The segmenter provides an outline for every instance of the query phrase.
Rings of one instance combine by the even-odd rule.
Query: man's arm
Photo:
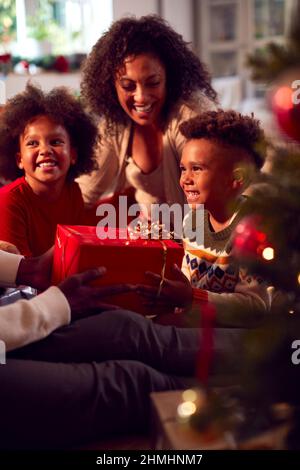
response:
[[[71,310],[67,300],[59,288],[52,287],[43,293],[30,300],[21,300],[13,304],[6,306],[0,308],[0,339],[5,342],[6,350],[8,351],[25,345],[44,338],[57,328],[69,323],[71,316]]]
[[[126,284],[98,287],[90,287],[88,283],[104,275],[106,270],[102,267],[74,275],[64,281],[57,287],[51,287],[44,292],[29,301],[21,300],[12,305],[0,307],[0,340],[5,342],[7,351],[14,349],[44,338],[57,328],[69,323],[71,319],[75,320],[104,310],[113,309],[118,307],[104,303],[102,298],[132,290],[132,286]],[[0,252],[0,261],[1,277],[7,285],[13,285],[15,280],[19,283],[25,283],[37,287],[50,282],[52,259],[51,250],[39,258],[25,259],[18,255]]]
[[[4,287],[13,287],[21,284],[30,286],[40,290],[44,290],[50,286],[51,282],[51,276],[53,256],[53,248],[52,248],[41,256],[32,258],[24,258],[23,256],[10,253],[0,250],[0,285]]]
[[[16,278],[20,263],[23,258],[23,256],[10,253],[0,250],[0,285],[4,287],[12,287],[16,285]]]

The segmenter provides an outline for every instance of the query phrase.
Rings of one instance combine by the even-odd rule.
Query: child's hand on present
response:
[[[135,287],[129,284],[119,284],[96,287],[88,285],[90,282],[104,276],[107,268],[101,267],[95,269],[91,269],[81,273],[73,275],[66,279],[58,286],[67,299],[71,309],[71,316],[73,321],[87,316],[99,313],[102,311],[119,309],[120,307],[105,302],[106,297],[115,295],[135,290]]]
[[[187,278],[175,263],[172,268],[174,279],[162,279],[161,275],[156,274],[152,272],[146,272],[145,275],[150,278],[155,286],[143,285],[138,285],[136,289],[137,293],[148,299],[151,304],[165,304],[169,306],[186,308],[190,306],[192,302],[193,294],[192,287],[189,280]]]

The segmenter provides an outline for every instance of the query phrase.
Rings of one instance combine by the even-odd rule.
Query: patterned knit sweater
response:
[[[193,309],[201,307],[202,303],[208,301],[215,307],[215,311],[217,324],[224,326],[255,326],[257,322],[270,308],[270,297],[268,287],[262,279],[249,273],[232,255],[232,233],[239,220],[237,213],[228,227],[215,233],[210,226],[208,212],[204,210],[204,219],[199,229],[203,229],[203,244],[185,236],[183,239],[185,254],[182,265],[182,270],[192,284],[194,296]],[[187,233],[186,227],[191,227],[193,211],[190,211],[184,219],[184,233]]]

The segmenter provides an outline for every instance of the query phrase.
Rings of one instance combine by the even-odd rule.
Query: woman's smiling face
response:
[[[115,80],[115,86],[119,102],[125,112],[136,124],[140,125],[159,124],[163,107],[165,103],[166,95],[166,73],[165,68],[159,59],[155,55],[148,53],[132,56],[126,58],[122,67],[118,70]]]

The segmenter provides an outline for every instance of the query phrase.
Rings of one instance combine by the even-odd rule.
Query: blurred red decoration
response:
[[[11,58],[11,54],[7,53],[3,54],[0,54],[0,63],[6,64],[10,62]]]
[[[271,103],[274,114],[281,129],[288,137],[297,141],[300,142],[300,71],[297,73],[290,74],[285,77],[284,82],[277,86],[272,93],[271,99]]]
[[[0,54],[0,74],[6,76],[11,70],[11,55],[10,53],[6,53],[4,54]]]
[[[207,302],[203,302],[200,310],[201,314],[201,346],[199,350],[197,363],[197,367],[196,374],[201,384],[207,385],[213,363],[214,355],[214,333],[216,313],[216,307],[211,303]]]
[[[254,257],[256,258],[261,257],[264,250],[269,247],[271,248],[271,245],[268,241],[266,233],[259,229],[259,223],[260,219],[256,216],[248,216],[240,221],[235,229],[233,242],[234,254],[238,256],[239,255],[245,257]]]
[[[59,72],[64,73],[68,72],[69,70],[69,61],[64,56],[60,55],[61,56],[57,56],[54,62],[53,67],[53,68]]]
[[[29,62],[25,60],[22,60],[20,63],[24,70],[24,71],[28,71],[29,69]]]

